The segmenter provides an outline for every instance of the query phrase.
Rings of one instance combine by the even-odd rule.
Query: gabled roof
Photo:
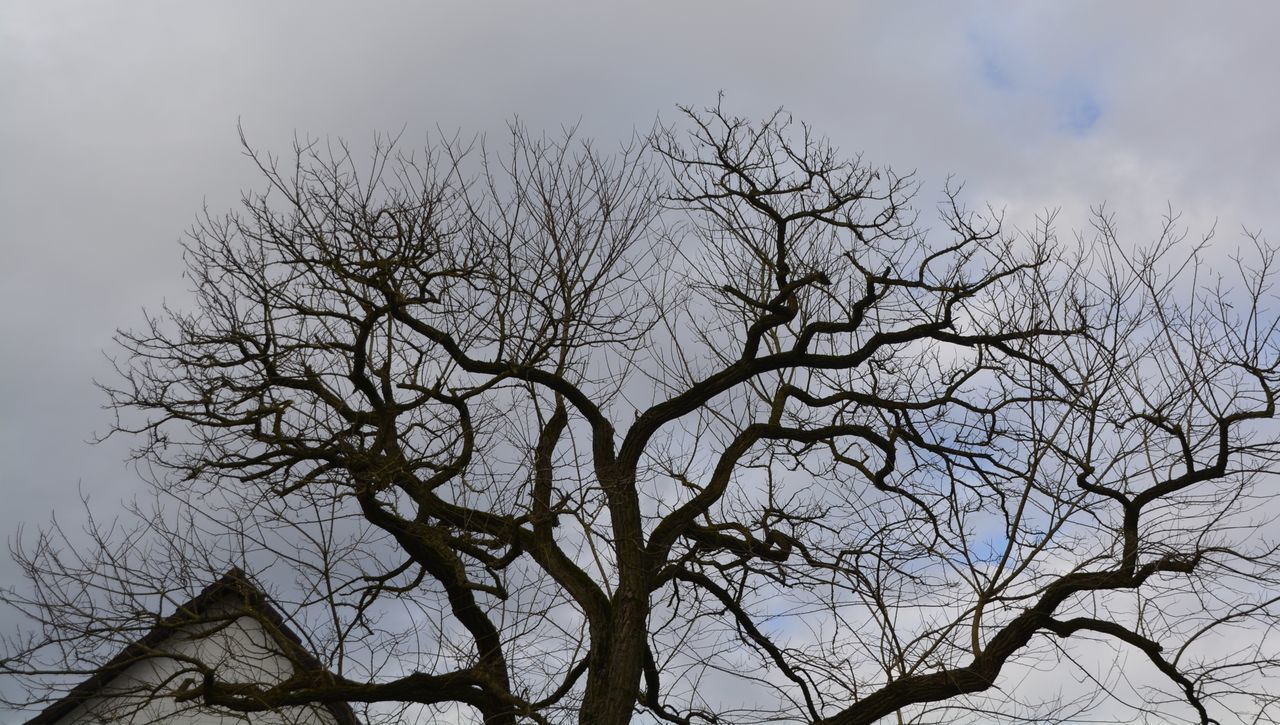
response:
[[[167,639],[182,630],[185,625],[199,622],[216,603],[229,596],[236,597],[245,609],[270,624],[269,632],[293,662],[306,669],[323,669],[323,665],[304,645],[302,639],[287,624],[283,616],[263,591],[240,568],[233,568],[186,603],[180,606],[174,614],[163,619],[143,637],[125,648],[62,698],[28,721],[25,725],[52,725],[77,707],[97,695],[117,676],[136,663],[157,657],[156,648]],[[343,702],[322,704],[339,725],[361,725],[349,704]]]

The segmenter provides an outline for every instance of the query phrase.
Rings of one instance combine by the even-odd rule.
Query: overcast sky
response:
[[[502,2],[339,3],[4,0],[0,16],[0,534],[45,524],[54,511],[76,520],[82,490],[105,517],[141,487],[123,463],[126,440],[93,447],[85,442],[107,422],[93,380],[111,375],[104,356],[114,328],[138,325],[142,308],[186,301],[178,241],[204,203],[220,212],[258,179],[238,150],[237,121],[258,147],[287,152],[293,134],[346,137],[359,148],[377,132],[403,130],[410,146],[437,128],[496,132],[516,113],[534,129],[576,122],[601,141],[612,142],[673,113],[675,103],[708,104],[723,90],[729,110],[754,116],[783,105],[849,152],[920,174],[927,201],[950,174],[967,181],[969,197],[1005,207],[1014,221],[1025,221],[1045,207],[1060,208],[1063,227],[1085,224],[1089,207],[1106,201],[1133,243],[1148,241],[1167,203],[1182,212],[1194,233],[1217,221],[1221,238],[1234,244],[1242,224],[1280,243],[1280,44],[1280,4],[1207,2],[936,3],[668,2],[622,3]],[[12,565],[0,555],[0,586],[17,583]]]

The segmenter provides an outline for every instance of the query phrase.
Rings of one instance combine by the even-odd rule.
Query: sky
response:
[[[968,199],[1004,209],[1011,223],[1030,223],[1039,211],[1058,208],[1062,232],[1087,224],[1090,207],[1104,203],[1116,214],[1122,236],[1136,244],[1150,241],[1167,207],[1180,212],[1194,235],[1214,226],[1229,247],[1248,227],[1280,243],[1280,87],[1279,4],[1246,2],[884,3],[647,2],[642,4],[543,2],[73,2],[66,0],[7,0],[0,4],[0,535],[10,542],[57,517],[74,525],[86,495],[98,516],[110,517],[143,486],[124,462],[128,441],[86,442],[110,423],[94,379],[109,380],[113,330],[140,325],[144,309],[188,300],[178,242],[203,206],[220,213],[258,183],[254,167],[239,153],[237,123],[260,149],[287,152],[294,135],[348,139],[358,150],[380,132],[400,132],[411,147],[438,130],[498,134],[515,115],[534,129],[580,123],[584,132],[608,144],[675,115],[676,104],[709,105],[723,91],[728,110],[755,117],[782,106],[849,152],[920,175],[923,202],[938,194],[949,175],[965,182]],[[0,552],[0,587],[19,584],[13,564]]]

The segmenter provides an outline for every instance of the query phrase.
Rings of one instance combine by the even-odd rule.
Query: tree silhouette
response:
[[[960,188],[949,187],[926,227],[913,178],[844,154],[784,113],[749,122],[712,106],[606,154],[570,131],[552,139],[515,125],[503,150],[449,138],[414,156],[384,141],[363,165],[342,145],[299,143],[293,165],[250,150],[267,183],[234,215],[203,217],[186,245],[195,309],[163,309],[142,330],[120,333],[119,381],[104,386],[163,501],[130,529],[99,525],[89,548],[52,529],[16,552],[33,586],[5,597],[39,623],[10,642],[3,668],[37,688],[49,678],[92,669],[160,616],[165,598],[208,582],[230,565],[256,572],[321,658],[282,682],[231,682],[211,663],[184,663],[193,678],[149,693],[243,714],[307,703],[368,703],[368,720],[409,721],[448,709],[484,723],[758,722],[859,723],[1065,720],[1100,706],[1206,724],[1228,715],[1275,722],[1276,701],[1259,682],[1273,672],[1277,553],[1268,539],[1267,472],[1275,457],[1276,316],[1271,249],[1255,234],[1231,261],[1211,240],[1187,241],[1174,214],[1145,248],[1120,243],[1112,217],[1098,209],[1091,228],[1063,242],[1049,213],[1031,229],[1009,232],[996,211],[967,209]],[[1047,667],[1089,678],[1077,692],[1020,691],[1020,683]]]

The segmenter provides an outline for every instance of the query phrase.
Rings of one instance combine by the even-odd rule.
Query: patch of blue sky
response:
[[[1047,106],[1055,131],[1083,137],[1091,133],[1104,115],[1105,108],[1096,91],[1086,79],[1089,74],[1084,67],[1052,68],[1027,49],[1019,46],[988,27],[969,30],[968,40],[977,62],[977,74],[983,85],[1006,97],[1005,102],[1027,101],[1034,105]],[[1078,65],[1088,65],[1083,61]]]
[[[1007,92],[1015,90],[1016,84],[1008,66],[1003,60],[994,54],[982,53],[979,60],[980,75],[984,82],[993,89]]]
[[[1086,135],[1094,128],[1103,114],[1103,109],[1101,103],[1093,93],[1087,89],[1078,89],[1073,92],[1068,92],[1059,114],[1063,129],[1078,136]]]
[[[1012,55],[1011,48],[1005,43],[1000,42],[989,30],[985,29],[971,29],[968,35],[969,43],[977,56],[979,75],[985,84],[995,90],[1005,92],[1015,92],[1022,85],[1016,74],[1016,69],[1021,65]]]

